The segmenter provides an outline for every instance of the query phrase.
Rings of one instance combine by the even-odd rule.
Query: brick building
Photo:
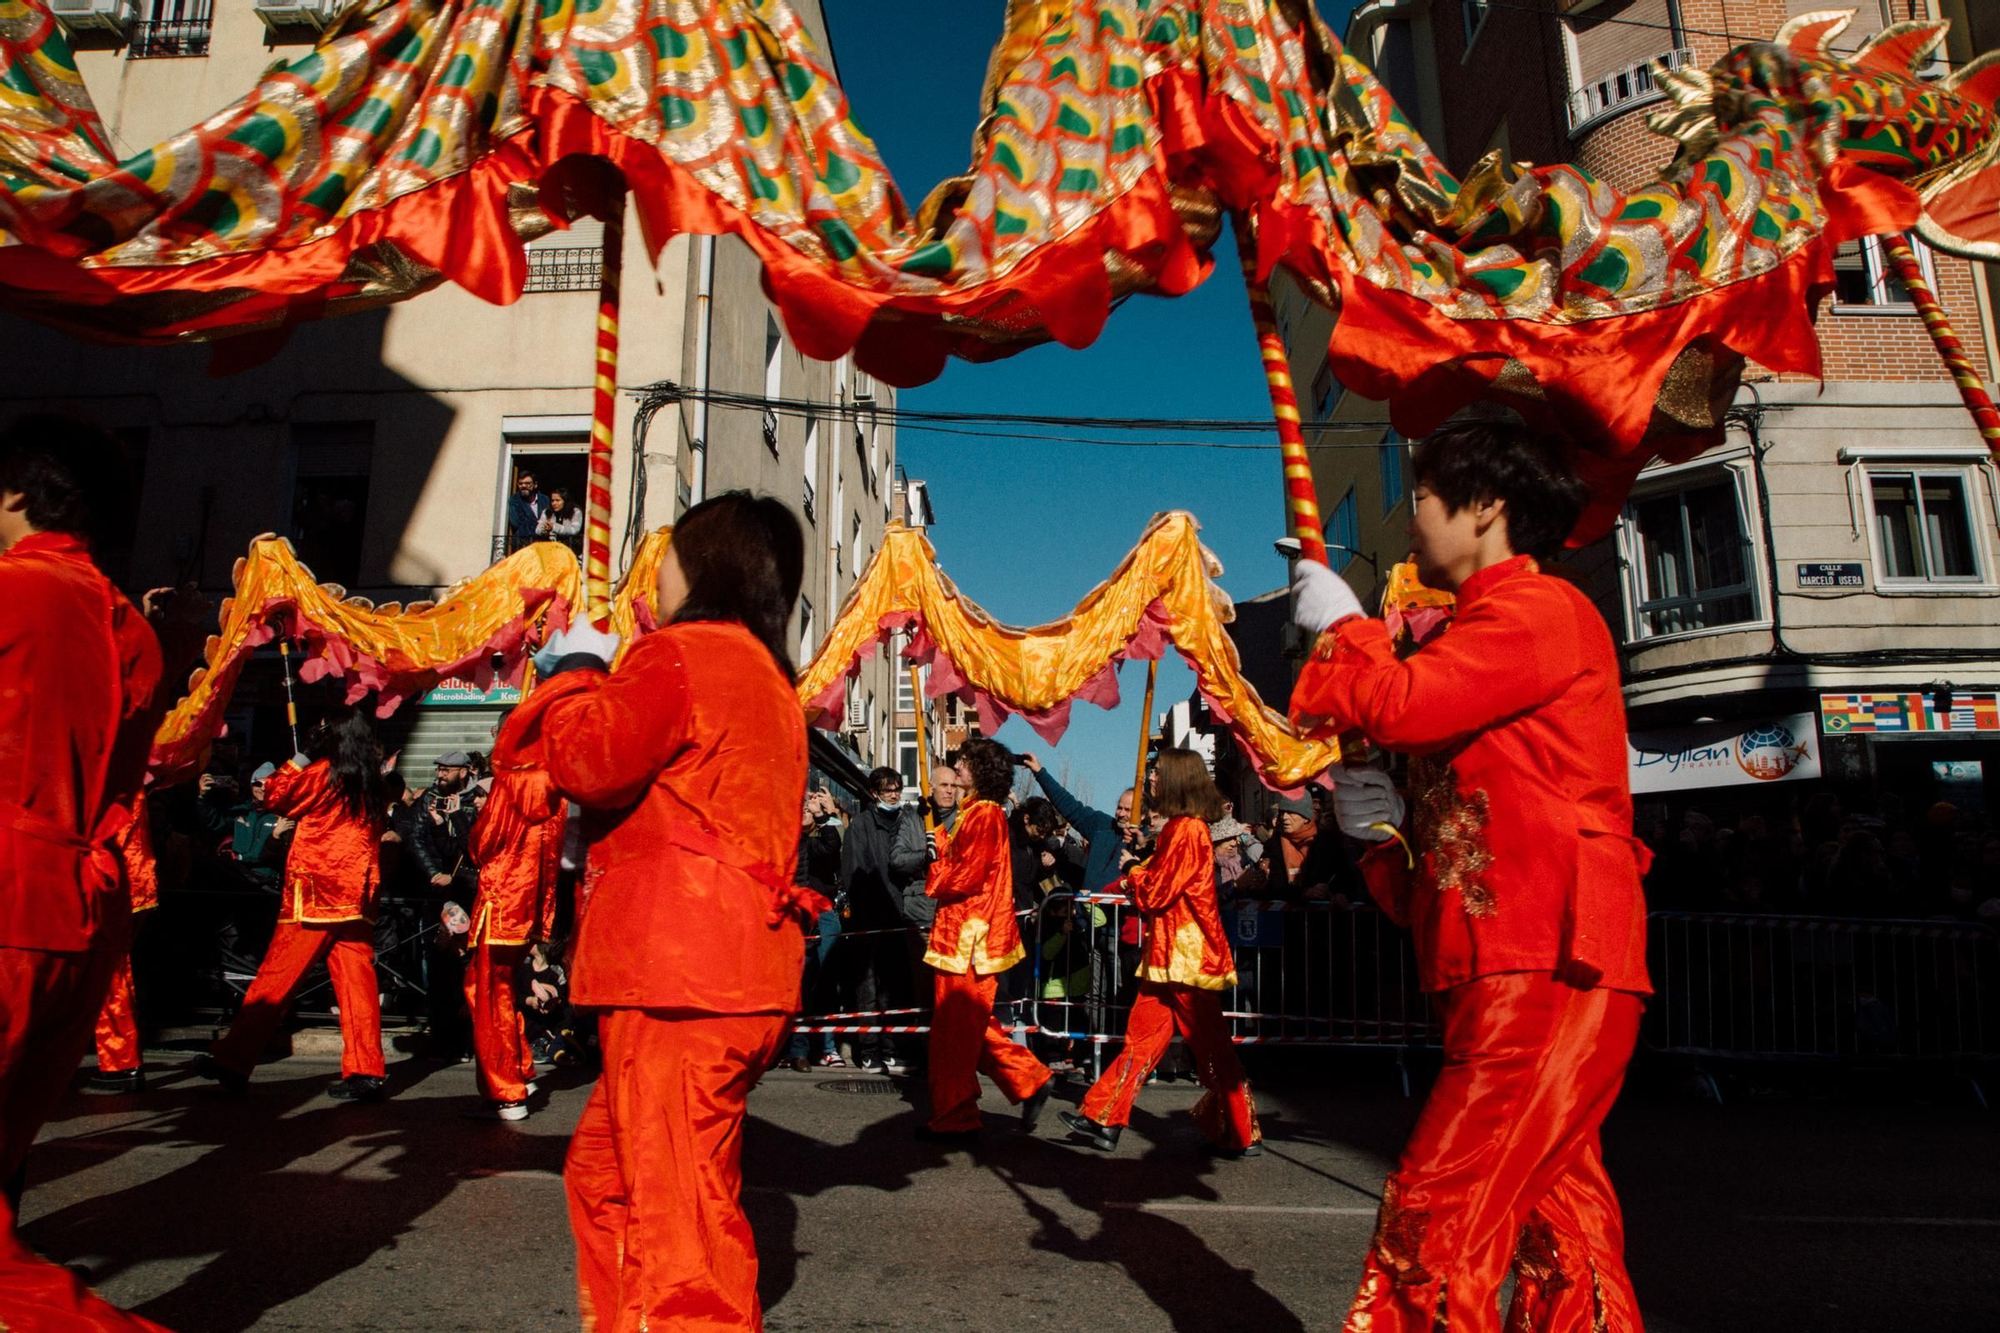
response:
[[[1727,810],[1812,790],[1815,770],[1854,789],[1895,786],[1907,801],[1941,796],[1983,808],[1995,768],[1984,743],[2000,737],[2000,627],[1993,616],[2000,587],[2000,482],[1912,306],[1873,241],[1845,246],[1835,261],[1839,285],[1819,314],[1826,383],[1749,368],[1724,445],[1687,464],[1647,470],[1611,536],[1577,553],[1573,563],[1621,643],[1631,724],[1651,753],[1733,746],[1740,761],[1777,729],[1794,735],[1781,784],[1754,759],[1654,800]],[[1829,7],[1817,0],[1369,0],[1350,19],[1347,47],[1371,65],[1456,174],[1495,149],[1523,162],[1572,162],[1625,189],[1643,182],[1670,160],[1673,147],[1644,124],[1665,99],[1650,76],[1653,62],[1704,67],[1742,40],[1768,40],[1788,16]],[[1383,407],[1346,394],[1325,365],[1333,320],[1281,277],[1274,295],[1316,440],[1315,475],[1337,563],[1367,598],[1380,588],[1380,571],[1402,554],[1409,500],[1403,444],[1386,426]],[[1849,51],[1889,21],[1945,16],[1957,29],[1926,74],[1937,75],[2000,43],[2000,7],[1978,0],[1852,0],[1861,11],[1835,48]],[[1926,252],[1920,257],[1974,362],[1995,379],[1994,279],[1985,266]],[[1658,793],[1661,782],[1640,766],[1634,776],[1641,792]]]

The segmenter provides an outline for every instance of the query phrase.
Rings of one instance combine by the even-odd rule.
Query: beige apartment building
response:
[[[2000,760],[2000,601],[2000,480],[1905,292],[1873,240],[1845,247],[1835,261],[1839,285],[1820,314],[1826,385],[1749,368],[1722,447],[1686,464],[1648,468],[1612,534],[1571,561],[1622,645],[1636,790],[1660,811],[1697,804],[1720,813],[1823,788],[1823,778],[1985,809]],[[2000,45],[2000,6],[1964,0],[1515,0],[1370,0],[1352,14],[1346,44],[1373,67],[1455,173],[1497,147],[1526,162],[1575,162],[1622,188],[1645,182],[1670,160],[1671,146],[1644,126],[1663,100],[1651,64],[1708,66],[1737,40],[1768,39],[1790,15],[1850,4],[1860,12],[1835,46],[1850,51],[1890,21],[1951,17],[1954,35],[1926,73],[1934,76]],[[1384,406],[1347,393],[1325,364],[1333,318],[1281,277],[1273,292],[1315,448],[1314,475],[1335,561],[1366,600],[1380,593],[1383,571],[1404,553],[1410,500],[1406,445],[1386,426]],[[1927,251],[1920,257],[1963,342],[1990,382],[2000,373],[1993,334],[1995,277],[1986,267]]]
[[[144,467],[142,516],[118,575],[130,588],[191,581],[216,594],[228,591],[232,564],[259,533],[288,535],[320,578],[379,601],[428,598],[506,552],[506,499],[523,470],[583,503],[603,227],[589,220],[531,245],[529,291],[512,307],[495,307],[449,285],[382,311],[303,325],[262,365],[215,379],[208,346],[96,346],[21,320],[0,317],[1,412],[53,408],[116,429]],[[807,525],[808,567],[798,626],[800,660],[808,658],[875,549],[898,500],[894,395],[850,364],[811,361],[795,350],[759,286],[759,265],[738,240],[677,237],[652,266],[632,225],[626,231],[612,523],[616,566],[631,534],[671,523],[698,496],[743,487],[782,497]],[[335,0],[57,0],[53,7],[78,49],[78,63],[117,150],[137,152],[239,98],[273,62],[300,57],[341,4]],[[830,770],[896,762],[895,670],[879,656],[866,667],[834,748],[814,748]],[[460,745],[483,750],[509,693],[444,689],[416,707],[405,767]],[[231,722],[264,751],[282,686],[273,661],[247,673]],[[785,400],[780,410],[723,409],[643,388],[666,383]],[[819,3],[805,0],[795,6],[830,52]]]

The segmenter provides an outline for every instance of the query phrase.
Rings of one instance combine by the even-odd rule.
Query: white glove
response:
[[[542,649],[535,654],[533,660],[539,674],[548,676],[563,658],[580,653],[598,657],[608,669],[622,641],[617,634],[598,629],[585,618],[578,618],[566,629],[550,636]]]
[[[1357,839],[1373,842],[1387,841],[1392,835],[1388,830],[1401,826],[1405,812],[1405,803],[1387,774],[1371,767],[1336,770],[1333,795],[1336,819],[1343,833]]]
[[[1335,623],[1350,616],[1363,614],[1360,602],[1346,581],[1324,564],[1314,560],[1301,558],[1295,564],[1292,586],[1294,623],[1315,638]]]

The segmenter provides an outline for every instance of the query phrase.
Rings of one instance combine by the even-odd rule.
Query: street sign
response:
[[[1863,566],[1859,563],[1827,562],[1797,564],[1797,586],[1801,588],[1862,588],[1864,584]]]

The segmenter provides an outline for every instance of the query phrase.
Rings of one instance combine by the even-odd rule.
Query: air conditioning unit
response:
[[[321,32],[330,26],[349,0],[254,0],[255,11],[267,28],[274,32],[288,28],[295,29],[303,27]]]
[[[866,698],[859,697],[851,690],[845,702],[845,730],[852,732],[859,732],[867,729],[869,722]]]
[[[83,32],[108,31],[122,38],[128,34],[133,18],[133,0],[50,0],[49,6],[53,16],[66,35],[73,37]]]

